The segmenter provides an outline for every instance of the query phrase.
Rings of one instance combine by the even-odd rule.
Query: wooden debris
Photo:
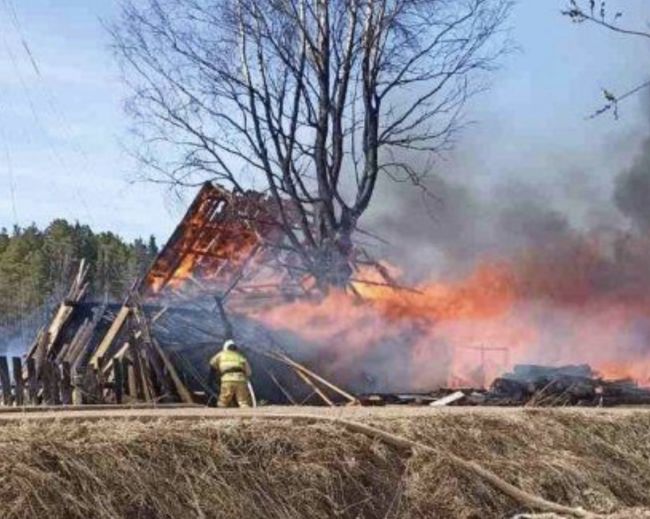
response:
[[[271,355],[272,356],[292,367],[298,372],[300,372],[317,381],[345,398],[352,403],[358,403],[358,399],[349,393],[308,369],[304,366],[296,362],[284,354],[277,352]]]
[[[39,391],[38,385],[35,360],[33,357],[28,357],[26,360],[27,382],[28,403],[32,405],[36,405],[37,401],[38,389]]]
[[[14,396],[15,404],[18,406],[23,406],[25,402],[24,401],[24,397],[25,393],[24,386],[23,374],[22,361],[20,357],[12,357],[12,373],[14,381],[14,388],[15,386]]]
[[[126,358],[122,359],[123,368],[127,381],[126,385],[128,390],[128,393],[130,401],[137,401],[141,392],[138,391],[137,378],[133,362]]]
[[[0,356],[0,382],[2,391],[2,395],[3,405],[8,406],[12,404],[11,384],[8,363],[6,356]]]
[[[446,406],[463,399],[466,396],[464,392],[460,391],[457,391],[428,404],[432,407],[441,407]]]
[[[492,405],[561,406],[566,405],[595,406],[630,405],[650,405],[650,389],[640,387],[633,381],[628,379],[618,380],[603,380],[587,365],[553,367],[532,365],[516,365],[512,372],[494,380],[489,390],[485,395],[485,404]]]
[[[117,404],[121,404],[123,400],[123,392],[124,382],[123,371],[123,367],[122,363],[120,359],[114,358],[112,362],[113,376],[113,384],[114,388],[115,400]]]
[[[170,361],[156,340],[152,339],[152,344],[165,365],[166,368],[174,383],[177,392],[183,403],[193,403],[193,397],[181,380],[174,366]]]
[[[291,394],[279,381],[273,372],[269,370],[267,370],[268,375],[280,390],[282,393],[293,406],[298,405],[295,399]]]
[[[73,389],[71,377],[71,368],[69,362],[65,361],[61,364],[61,384],[60,388],[61,398],[61,403],[64,405],[71,405],[73,400]]]
[[[98,358],[107,354],[109,348],[124,325],[131,311],[131,310],[128,306],[124,305],[119,312],[108,331],[95,351],[89,362],[93,367],[98,367]]]
[[[312,388],[315,393],[319,395],[319,396],[327,405],[331,406],[335,405],[319,387],[304,373],[298,369],[294,369],[294,371],[300,379],[304,381],[308,386]]]

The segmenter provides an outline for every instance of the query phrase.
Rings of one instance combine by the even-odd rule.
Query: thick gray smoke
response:
[[[650,139],[643,143],[640,153],[630,168],[624,171],[617,177],[615,186],[614,197],[617,206],[624,215],[630,219],[640,232],[650,231]]]
[[[385,181],[379,186],[378,203],[365,221],[367,227],[390,243],[375,247],[374,254],[398,265],[409,282],[441,282],[462,286],[482,264],[503,262],[513,281],[511,310],[486,318],[446,318],[435,323],[436,333],[457,352],[480,345],[509,347],[511,362],[555,364],[587,362],[608,376],[632,376],[643,383],[650,384],[650,263],[650,140],[648,129],[632,132],[622,120],[618,135],[599,146],[587,145],[558,149],[532,144],[529,153],[513,153],[493,154],[499,142],[477,142],[461,147],[455,159],[434,167],[425,187],[430,196],[410,184]],[[467,355],[468,367],[479,361]],[[650,122],[650,101],[645,104]],[[473,306],[471,300],[466,307],[471,314]],[[598,120],[583,123],[598,125]]]
[[[522,250],[569,240],[597,230],[613,230],[638,235],[650,231],[650,135],[620,131],[619,141],[608,142],[596,155],[579,147],[558,152],[554,149],[531,148],[531,154],[509,155],[507,151],[495,157],[485,150],[500,146],[498,142],[485,142],[480,138],[460,147],[452,160],[434,165],[423,189],[410,184],[384,179],[379,185],[376,203],[362,224],[389,243],[377,247],[377,254],[400,266],[411,281],[431,276],[462,275],[479,261],[507,256]],[[650,95],[644,103],[650,123]],[[599,124],[597,120],[585,124]]]
[[[520,181],[501,183],[486,194],[471,186],[445,180],[444,176],[432,175],[427,182],[428,194],[417,188],[403,184],[395,185],[382,184],[380,210],[371,215],[369,224],[373,232],[385,238],[390,243],[379,248],[379,254],[400,266],[410,281],[424,279],[432,275],[463,274],[479,261],[498,258],[521,249],[567,237],[573,232],[570,216],[554,206],[551,194],[541,192],[533,186]]]

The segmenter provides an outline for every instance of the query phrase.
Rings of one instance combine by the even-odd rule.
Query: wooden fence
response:
[[[120,404],[141,401],[146,390],[140,387],[141,381],[136,379],[137,370],[128,358],[114,359],[110,366],[105,365],[102,358],[98,359],[97,367],[89,367],[82,372],[72,375],[69,363],[65,362],[59,364],[50,360],[43,360],[40,364],[33,358],[28,358],[24,363],[21,357],[0,356],[0,388],[2,393],[1,406],[49,405],[114,404]]]

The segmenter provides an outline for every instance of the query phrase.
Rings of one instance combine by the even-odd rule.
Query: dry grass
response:
[[[527,512],[485,483],[457,469],[443,455],[417,454],[410,456],[360,434],[354,434],[329,424],[298,424],[291,421],[251,421],[223,420],[138,422],[109,420],[84,423],[27,421],[0,426],[0,518],[206,518],[227,517],[266,518],[380,518],[501,518]],[[617,414],[555,410],[519,410],[493,413],[441,413],[433,416],[367,418],[370,424],[478,462],[513,484],[551,500],[604,513],[618,512],[620,517],[641,517],[650,502],[650,412]]]

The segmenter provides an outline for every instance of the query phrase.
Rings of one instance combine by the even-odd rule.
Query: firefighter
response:
[[[239,407],[252,407],[252,399],[249,386],[249,379],[251,375],[251,370],[248,362],[244,356],[239,350],[234,341],[229,339],[225,341],[222,351],[218,353],[210,360],[210,364],[219,374],[221,380],[219,398],[217,403],[218,407],[229,407],[234,399]]]

